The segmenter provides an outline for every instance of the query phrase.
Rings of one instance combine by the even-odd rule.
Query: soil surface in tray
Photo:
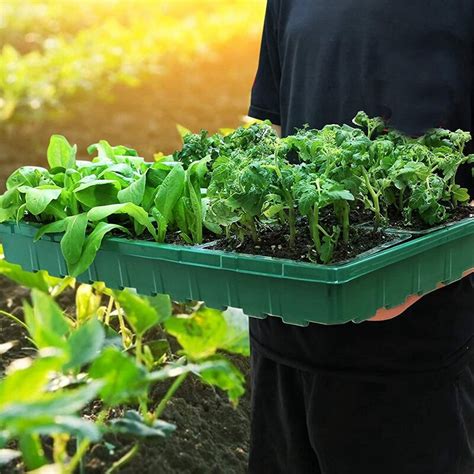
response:
[[[247,394],[241,399],[237,409],[233,408],[224,393],[203,384],[190,376],[185,382],[176,395],[169,403],[163,415],[163,420],[177,424],[177,429],[172,436],[166,439],[150,440],[142,443],[139,452],[129,464],[120,470],[120,474],[219,474],[224,472],[231,474],[243,474],[247,472],[250,417],[250,389],[247,383]],[[89,451],[85,460],[85,473],[90,474],[103,474],[117,460],[132,448],[134,443],[132,439],[108,436],[106,441],[114,445],[115,451],[111,453],[104,443],[94,445]],[[34,355],[35,351],[26,337],[26,333],[21,326],[0,314],[0,344],[9,341],[18,341],[15,347],[0,357],[0,369],[3,375],[6,368],[13,360]],[[29,298],[29,291],[0,276],[0,310],[7,311],[22,319],[22,300]],[[16,461],[0,468],[0,473],[18,474],[26,472],[23,465]],[[249,379],[249,359],[242,357],[232,357],[232,361]],[[60,296],[60,303],[63,308],[74,309],[74,294],[70,292]],[[158,384],[151,398],[151,403],[156,404],[164,395],[169,386]],[[101,407],[93,402],[82,414],[86,417],[94,417]],[[115,417],[123,412],[125,407],[114,411],[111,416]],[[46,438],[45,447],[48,453],[49,442]]]
[[[268,228],[260,231],[258,241],[254,242],[250,237],[245,237],[242,241],[234,237],[219,240],[213,245],[205,248],[216,250],[232,251],[245,254],[275,257],[307,262],[317,262],[317,257],[307,224],[301,222],[298,226],[296,239],[294,248],[289,247],[289,236],[288,229],[282,228]],[[355,257],[378,246],[386,244],[398,237],[381,232],[363,229],[351,228],[349,243],[344,244],[341,239],[334,253],[333,263],[341,262]]]
[[[467,218],[474,217],[474,206],[459,206],[452,210],[448,215],[448,219],[444,222],[438,225],[431,226],[424,222],[417,216],[413,216],[412,223],[408,224],[401,219],[399,215],[389,214],[388,217],[389,226],[404,229],[410,231],[424,231],[429,229],[432,227],[436,227],[457,222]]]

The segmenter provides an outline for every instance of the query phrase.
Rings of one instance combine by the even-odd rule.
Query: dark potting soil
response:
[[[410,223],[405,222],[399,214],[395,212],[395,209],[391,208],[388,213],[388,225],[391,227],[395,227],[410,231],[422,231],[427,230],[433,227],[439,227],[436,225],[430,225],[423,221],[421,219],[418,215],[414,215]],[[457,222],[467,218],[474,218],[474,207],[469,205],[464,206],[459,206],[448,212],[448,217],[445,222],[438,225],[446,225]]]
[[[318,262],[318,257],[306,223],[302,221],[298,224],[295,245],[292,249],[289,245],[289,233],[287,228],[273,228],[261,229],[257,243],[249,237],[244,237],[242,241],[235,237],[218,240],[215,244],[206,248],[216,250],[221,250],[253,255],[257,255],[288,259],[305,262]],[[374,231],[365,229],[351,228],[349,242],[345,245],[341,239],[334,253],[333,263],[341,262],[353,258],[362,253],[394,240],[395,236],[387,234],[382,231]]]
[[[139,452],[130,463],[118,472],[126,474],[222,474],[243,474],[247,472],[250,417],[250,400],[249,385],[237,408],[233,408],[224,393],[204,384],[195,378],[189,377],[166,407],[162,419],[177,425],[176,431],[167,439],[151,439],[141,443]],[[85,473],[90,474],[103,474],[116,461],[131,449],[135,440],[124,437],[107,436],[107,445],[103,442],[91,447],[85,458]],[[0,344],[10,341],[18,341],[12,349],[0,357],[0,378],[11,361],[24,357],[34,356],[35,352],[22,327],[5,316],[0,314]],[[22,301],[29,298],[29,290],[17,285],[0,275],[0,309],[13,314],[19,318],[23,319]],[[25,470],[21,462],[14,461],[0,468],[0,474],[23,474]],[[165,384],[158,384],[151,395],[151,406],[155,406],[162,398],[169,387]],[[74,311],[74,293],[70,290],[59,297],[61,307]],[[231,357],[232,362],[244,373],[248,383],[249,373],[249,359],[242,357]],[[97,403],[92,403],[83,412],[84,418],[94,417],[101,408]],[[118,417],[123,413],[124,408],[114,410],[111,416]],[[189,308],[180,304],[175,310],[187,312]],[[50,444],[46,438],[45,443],[46,454]]]

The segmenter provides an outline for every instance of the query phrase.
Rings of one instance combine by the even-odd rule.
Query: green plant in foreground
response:
[[[33,289],[31,302],[24,302],[24,322],[7,313],[3,314],[25,327],[37,352],[34,357],[19,360],[12,363],[0,384],[0,461],[7,462],[21,456],[28,470],[40,469],[46,466],[61,474],[72,474],[81,463],[91,444],[99,441],[108,433],[124,434],[138,439],[152,436],[160,438],[170,436],[176,427],[160,419],[167,404],[189,374],[226,391],[232,403],[236,403],[244,390],[244,377],[218,350],[248,355],[247,321],[244,316],[225,314],[219,311],[198,307],[190,314],[172,316],[170,299],[164,295],[142,297],[131,291],[113,292],[100,284],[79,286],[76,293],[76,309],[74,314],[64,312],[50,295],[71,284],[70,279],[63,283],[44,274],[30,274],[1,260],[0,272]],[[149,331],[159,327],[165,334],[175,336],[182,348],[179,358],[171,353],[167,339],[151,340],[146,336]],[[154,384],[173,380],[164,397],[156,406],[151,404],[149,393]],[[79,413],[94,399],[100,400],[101,409],[93,421],[82,418]],[[136,443],[129,452],[111,468],[110,473],[130,460],[139,448]],[[110,419],[110,409],[125,405],[138,407],[128,409],[122,417]],[[52,442],[52,457],[45,454],[41,436],[48,436]],[[66,448],[70,440],[76,440],[77,448],[72,456]],[[0,351],[11,350],[12,344],[0,344]],[[6,447],[13,441],[17,442],[17,451]],[[109,303],[101,305],[105,297]]]

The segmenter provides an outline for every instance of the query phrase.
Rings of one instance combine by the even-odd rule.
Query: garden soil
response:
[[[148,440],[142,444],[139,451],[130,464],[117,472],[125,474],[237,474],[246,472],[249,444],[250,410],[249,389],[240,402],[237,408],[233,408],[223,392],[203,384],[195,378],[188,378],[167,406],[162,418],[177,425],[177,430],[170,438]],[[118,459],[132,448],[133,440],[121,437],[107,437],[108,447],[104,444],[99,444],[92,447],[85,461],[85,474],[102,474]],[[0,357],[0,369],[2,373],[12,360],[33,355],[34,351],[21,327],[0,314],[0,343],[14,340],[18,341],[15,347]],[[21,302],[29,296],[29,291],[0,276],[0,310],[7,311],[22,319]],[[248,382],[249,370],[249,362],[247,358],[233,356],[232,361],[246,376]],[[23,467],[12,463],[5,468],[0,470],[0,474],[20,474],[24,472]],[[60,303],[63,308],[73,308],[74,304],[72,291],[61,296]],[[168,387],[159,385],[152,394],[152,403],[158,403],[165,393]],[[100,408],[92,405],[84,412],[84,416],[93,416]],[[120,415],[121,410],[115,410],[114,416]]]

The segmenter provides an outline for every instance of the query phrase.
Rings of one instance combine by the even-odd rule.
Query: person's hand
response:
[[[382,321],[386,321],[394,318],[400,315],[404,312],[410,307],[426,295],[427,294],[419,296],[420,295],[410,295],[403,304],[397,306],[393,308],[388,309],[384,308],[380,308],[377,312],[375,316],[368,320],[377,322]],[[469,270],[463,274],[463,278],[469,275],[474,273],[474,268]],[[447,286],[443,284],[438,284],[437,289]]]

